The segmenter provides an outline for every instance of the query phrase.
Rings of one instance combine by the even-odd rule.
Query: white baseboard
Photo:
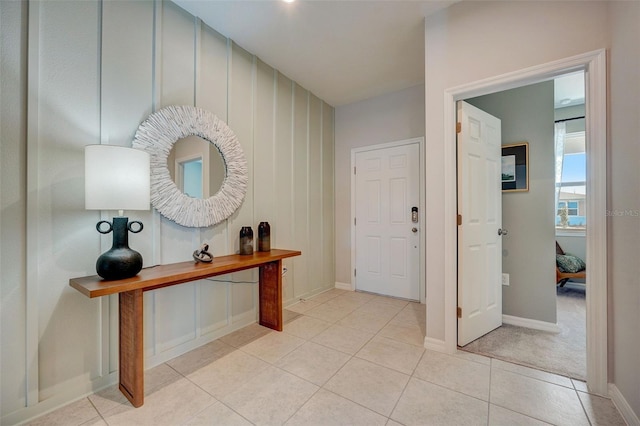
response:
[[[503,323],[506,324],[528,328],[538,330],[556,333],[560,333],[560,329],[557,324],[536,320],[526,318],[518,317],[507,315],[503,315],[502,318]]]
[[[351,285],[351,283],[349,283],[335,282],[335,288],[338,289],[350,291],[352,291],[354,290]]]
[[[615,384],[609,383],[609,396],[616,407],[626,422],[630,426],[640,426],[640,419],[636,413],[633,410]]]
[[[428,337],[425,337],[424,341],[424,345],[425,349],[431,350],[437,352],[443,353],[447,353],[451,352],[447,349],[446,343],[444,340],[436,339]]]
[[[0,419],[0,424],[7,425],[25,424],[39,417],[57,410],[62,407],[84,398],[110,386],[118,383],[119,377],[118,372],[113,372],[107,375],[98,377],[88,382],[84,382],[82,376],[77,379],[73,379],[66,384],[64,389],[55,393],[54,395],[31,406],[21,408],[14,412],[2,416]]]

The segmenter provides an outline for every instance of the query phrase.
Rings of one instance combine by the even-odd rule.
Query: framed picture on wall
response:
[[[519,192],[528,191],[529,182],[528,173],[529,154],[527,141],[502,146],[502,192]]]

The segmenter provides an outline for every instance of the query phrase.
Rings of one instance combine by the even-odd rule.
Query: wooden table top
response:
[[[301,255],[301,251],[277,249],[273,249],[268,252],[255,252],[251,255],[241,255],[237,254],[215,257],[211,263],[189,261],[164,265],[158,265],[142,269],[138,275],[125,279],[108,281],[97,275],[69,279],[69,285],[88,297],[92,298],[140,289],[146,291],[209,277],[257,267],[267,263]]]

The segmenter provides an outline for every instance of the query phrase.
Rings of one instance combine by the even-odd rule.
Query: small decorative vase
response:
[[[270,226],[268,222],[260,222],[258,229],[258,251],[262,252],[271,250],[270,245]]]
[[[239,255],[249,255],[253,254],[253,232],[251,227],[246,226],[241,228],[239,236],[240,238],[240,248]]]

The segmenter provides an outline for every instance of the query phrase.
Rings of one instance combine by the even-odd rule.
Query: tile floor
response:
[[[610,400],[589,394],[583,382],[465,352],[449,355],[424,350],[425,305],[361,293],[346,292],[334,289],[290,307],[285,312],[285,332],[279,333],[254,324],[147,371],[145,405],[135,410],[114,386],[69,405],[29,423],[35,425],[302,425],[567,425],[625,425],[624,421]]]

